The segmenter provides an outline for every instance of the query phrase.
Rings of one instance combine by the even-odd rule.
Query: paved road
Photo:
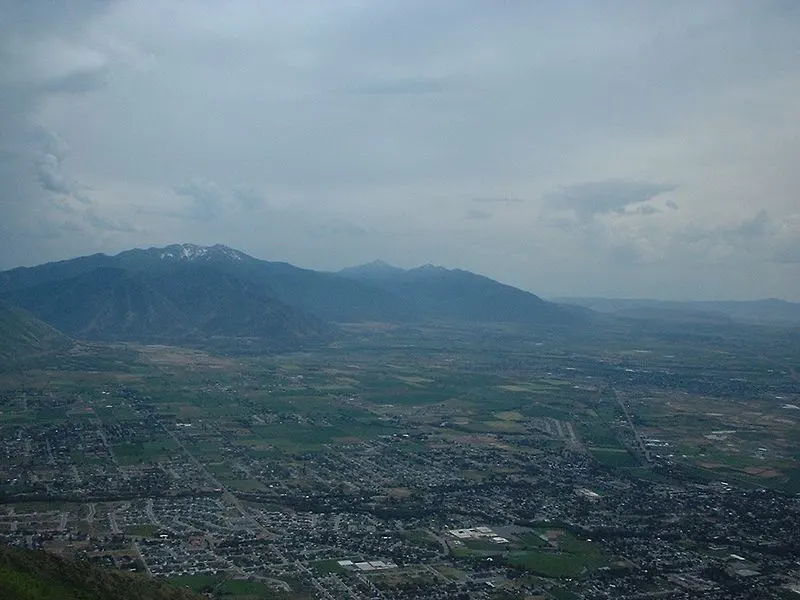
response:
[[[254,535],[258,532],[266,533],[270,533],[247,512],[241,504],[236,496],[213,475],[186,447],[181,439],[171,430],[162,423],[162,428],[176,443],[186,455],[194,466],[217,488],[223,491],[223,497],[237,509],[243,518],[250,524],[252,528],[249,532]]]
[[[633,434],[637,450],[641,452],[644,459],[648,461],[651,459],[645,447],[643,438],[637,430],[627,409],[624,402],[620,397],[618,393],[615,389],[611,388],[611,389],[617,402],[622,411]]]

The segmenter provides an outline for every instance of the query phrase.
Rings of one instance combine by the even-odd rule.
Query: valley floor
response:
[[[44,549],[95,563],[143,573],[222,598],[750,598],[785,598],[799,578],[800,467],[798,389],[785,360],[795,351],[783,337],[677,340],[641,335],[632,342],[627,332],[595,341],[501,328],[399,327],[376,325],[349,327],[347,337],[323,349],[285,355],[233,358],[173,347],[83,345],[67,355],[0,375],[0,537],[8,544]]]

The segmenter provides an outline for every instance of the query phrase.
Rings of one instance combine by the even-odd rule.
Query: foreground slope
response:
[[[0,598],[11,600],[190,600],[201,597],[184,590],[140,576],[97,567],[85,563],[63,559],[44,552],[18,549],[0,545]]]
[[[0,301],[0,360],[5,361],[29,357],[65,348],[71,344],[71,340],[59,331],[46,323],[36,318],[28,312]]]

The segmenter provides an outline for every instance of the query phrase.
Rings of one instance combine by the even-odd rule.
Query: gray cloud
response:
[[[370,235],[372,233],[369,230],[356,224],[336,219],[332,219],[324,222],[313,227],[310,232],[312,234],[336,238],[341,236],[362,238]]]
[[[174,190],[177,195],[191,199],[191,204],[188,214],[193,218],[200,220],[211,220],[217,217],[222,210],[225,204],[225,198],[215,184],[211,182],[199,180],[194,180],[183,185],[175,186]]]
[[[233,198],[246,210],[252,210],[264,204],[264,198],[259,192],[251,188],[239,186],[232,191]]]
[[[766,210],[762,209],[756,215],[749,219],[744,220],[737,226],[727,231],[723,230],[723,234],[727,234],[730,237],[746,239],[761,238],[767,234],[770,223],[770,218]]]
[[[247,212],[253,212],[265,206],[264,196],[257,190],[251,187],[239,185],[229,189],[223,189],[214,182],[200,179],[193,179],[186,183],[173,187],[173,192],[181,197],[188,198],[191,202],[187,211],[157,209],[148,211],[152,214],[160,214],[173,217],[188,216],[194,219],[205,221],[212,221],[220,217],[224,213],[240,209]]]
[[[472,201],[478,203],[501,204],[517,204],[525,202],[524,200],[519,198],[501,197],[477,197],[472,199]]]
[[[681,239],[692,242],[720,241],[719,240],[735,243],[762,239],[768,236],[773,226],[772,222],[766,210],[762,210],[751,217],[743,219],[736,223],[722,225],[692,224],[683,230],[680,235]]]
[[[356,3],[251,1],[161,3],[81,0],[38,2],[0,1],[0,269],[90,252],[190,240],[227,243],[260,256],[328,270],[379,257],[404,266],[432,262],[476,270],[543,294],[778,296],[800,299],[800,270],[792,259],[800,233],[796,194],[800,181],[795,158],[800,152],[800,64],[800,12],[794,2],[741,0],[614,3],[491,3],[457,0]]]
[[[633,265],[641,262],[643,258],[641,251],[634,243],[625,243],[617,245],[611,247],[610,254],[613,261],[618,264],[623,265]]]
[[[60,166],[60,162],[53,154],[45,154],[41,157],[41,161],[38,166],[38,177],[41,184],[45,190],[60,194],[71,194],[71,187],[67,182],[61,172]]]
[[[427,94],[437,94],[450,91],[458,88],[453,83],[444,78],[412,77],[366,83],[362,83],[347,89],[350,94],[397,96]]]
[[[786,264],[791,265],[800,264],[800,242],[792,242],[787,240],[779,244],[775,249],[771,257],[774,262],[781,264]]]
[[[85,228],[75,222],[68,220],[56,221],[58,220],[50,220],[38,224],[29,232],[35,234],[37,238],[42,238],[46,240],[53,240],[62,241],[76,235],[84,235],[88,232]]]
[[[492,218],[492,213],[480,210],[471,210],[467,212],[467,218],[475,220],[486,220]]]
[[[98,215],[92,210],[87,210],[84,214],[85,220],[95,229],[108,232],[134,233],[138,231],[134,226],[125,221],[113,222]]]
[[[701,223],[691,224],[684,229],[673,234],[673,250],[676,255],[697,256],[697,261],[712,264],[728,263],[739,266],[741,270],[747,271],[752,264],[762,263],[759,268],[766,270],[772,265],[794,265],[800,246],[797,242],[800,237],[800,214],[783,223],[776,222],[766,210],[760,210],[754,215],[734,222],[711,226]]]
[[[66,197],[85,205],[93,204],[78,184],[67,175],[63,164],[69,153],[69,148],[56,134],[39,128],[37,137],[40,144],[38,151],[39,156],[36,166],[36,172],[38,181],[44,191]],[[66,199],[61,197],[62,206]]]
[[[563,187],[559,190],[546,194],[543,199],[547,205],[556,209],[566,209],[574,211],[580,218],[587,218],[595,215],[615,212],[620,213],[632,205],[644,203],[663,193],[675,190],[676,186],[656,183],[636,181],[611,181],[604,181],[579,183]],[[651,214],[658,211],[653,207],[645,208],[641,206],[634,208],[642,214]]]
[[[0,253],[12,264],[25,264],[32,258],[30,248],[49,249],[52,257],[87,246],[85,237],[82,242],[81,212],[92,203],[81,184],[70,174],[66,164],[71,149],[52,128],[41,123],[41,111],[54,96],[71,97],[101,88],[108,63],[106,57],[83,36],[86,24],[106,8],[107,2],[83,0],[41,3],[7,0],[0,3],[0,82],[0,157],[0,186],[4,190],[0,202]]]
[[[646,215],[652,215],[657,214],[663,212],[658,208],[649,204],[643,204],[633,208],[631,211],[622,213],[623,214]]]
[[[102,88],[105,83],[106,74],[104,70],[92,68],[86,70],[65,74],[60,78],[44,82],[39,88],[39,92],[50,93],[62,93],[71,94],[88,92]]]

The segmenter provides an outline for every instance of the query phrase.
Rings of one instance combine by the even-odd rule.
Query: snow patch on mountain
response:
[[[179,244],[166,247],[160,250],[159,257],[163,260],[182,260],[189,261],[208,260],[218,257],[222,257],[237,261],[241,261],[246,255],[227,246],[221,244],[217,244],[212,246],[203,246],[192,244]]]

